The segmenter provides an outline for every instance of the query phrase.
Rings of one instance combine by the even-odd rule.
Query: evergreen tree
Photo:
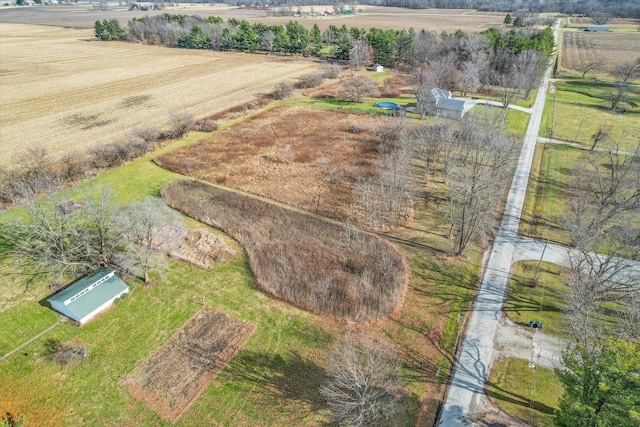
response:
[[[510,13],[508,13],[505,17],[504,21],[502,22],[506,25],[511,25],[513,21],[513,19]]]
[[[307,29],[296,21],[289,21],[286,25],[286,35],[289,41],[287,49],[288,52],[294,54],[307,54],[307,48],[309,44],[310,40],[309,33]]]
[[[522,27],[523,25],[522,17],[520,16],[516,16],[515,20],[513,22],[513,26],[516,27]]]
[[[318,26],[315,22],[310,33],[310,51],[311,55],[315,56],[319,56],[321,50],[323,46],[323,41],[322,34]]]
[[[341,60],[350,60],[350,53],[353,47],[353,43],[349,34],[343,34],[338,41],[338,44],[335,53],[335,58]]]

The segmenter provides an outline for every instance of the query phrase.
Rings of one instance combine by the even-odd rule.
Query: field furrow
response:
[[[62,154],[72,149],[85,149],[96,143],[110,143],[136,126],[147,125],[162,127],[171,112],[189,111],[197,117],[203,117],[246,102],[270,90],[277,82],[293,79],[318,66],[311,60],[274,56],[187,50],[118,42],[87,41],[92,36],[92,31],[52,28],[48,34],[41,27],[3,23],[0,33],[0,144],[3,153],[0,163],[8,163],[15,154],[26,148],[37,146],[46,147],[50,152]]]

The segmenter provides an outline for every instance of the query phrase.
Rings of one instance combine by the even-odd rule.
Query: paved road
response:
[[[503,103],[501,102],[490,100],[478,99],[459,97],[454,98],[457,99],[462,99],[474,104],[481,104],[499,107],[503,109]],[[507,108],[516,110],[531,114],[532,110],[531,108],[527,108],[523,107],[513,104],[509,104]]]
[[[570,256],[578,257],[579,251],[559,245],[545,242],[525,237],[519,237],[514,246],[514,252],[512,262],[524,260],[538,260],[542,257],[543,261],[549,262],[560,265],[569,266]],[[613,279],[617,279],[623,282],[630,283],[637,282],[640,286],[640,262],[627,259],[613,258],[610,265],[616,265],[621,271],[619,277],[613,276]],[[597,261],[598,255],[592,254]]]
[[[473,309],[460,355],[456,365],[449,391],[438,425],[443,426],[453,426],[468,425],[474,423],[466,416],[476,408],[483,393],[485,381],[490,371],[493,355],[494,337],[497,329],[518,233],[519,225],[525,198],[526,190],[546,97],[547,87],[552,67],[551,57],[546,72],[542,79],[526,133],[522,149],[507,200],[502,222],[494,243]],[[559,20],[555,28],[554,35],[557,41]]]

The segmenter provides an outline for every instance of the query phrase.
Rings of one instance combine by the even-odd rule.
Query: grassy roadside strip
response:
[[[505,411],[534,426],[548,427],[554,426],[553,417],[554,410],[559,409],[557,404],[564,391],[562,386],[553,370],[538,366],[532,369],[526,360],[510,358],[501,360],[495,362],[488,380],[486,391],[489,398]]]

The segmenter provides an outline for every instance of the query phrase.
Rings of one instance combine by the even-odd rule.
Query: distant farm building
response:
[[[384,67],[381,65],[377,63],[372,66],[374,67],[372,67],[375,72],[382,72],[384,71]]]
[[[113,270],[100,269],[91,276],[86,277],[69,286],[47,299],[53,309],[81,324],[85,323],[111,305],[116,299],[129,292],[129,287],[121,280],[116,276]]]
[[[608,24],[588,24],[586,30],[586,31],[593,32],[607,32],[610,30]]]
[[[473,106],[473,104],[467,101],[459,99],[453,99],[450,91],[437,88],[430,90],[427,113],[434,116],[460,120]]]

